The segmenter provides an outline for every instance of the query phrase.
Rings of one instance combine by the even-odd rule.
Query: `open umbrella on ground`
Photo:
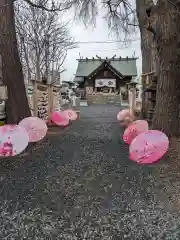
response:
[[[71,109],[66,109],[68,110],[64,110],[63,113],[66,118],[72,121],[77,120],[77,116],[78,117],[76,112]]]
[[[124,132],[123,136],[123,140],[128,144],[132,144],[131,143],[135,137],[144,132],[145,132],[149,130],[148,122],[144,120],[138,120],[136,121],[135,121],[128,126]]]
[[[46,124],[45,121],[37,117],[30,117],[23,119],[19,124],[19,126],[24,127],[28,133],[29,137],[29,142],[36,142],[41,140],[46,136],[47,132],[48,129]]]
[[[14,156],[24,151],[28,145],[29,141],[29,137],[27,132],[24,128],[17,125],[5,125],[0,127],[0,156],[2,157],[6,156],[6,157],[10,156]]]
[[[149,130],[149,131],[142,133],[135,138],[132,142],[129,149],[130,157],[130,159],[137,162],[138,163],[144,164],[148,164],[156,162],[162,158],[163,156],[167,151],[169,147],[169,142],[168,138],[163,132],[156,130]]]
[[[126,117],[133,117],[132,113],[131,113],[130,109],[124,109],[120,111],[117,115],[117,120],[120,121],[124,120]]]
[[[56,125],[65,127],[69,125],[70,122],[66,115],[62,112],[64,111],[57,111],[53,112],[51,117],[52,123],[53,121]]]

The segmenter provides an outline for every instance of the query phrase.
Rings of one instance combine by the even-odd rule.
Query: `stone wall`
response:
[[[95,95],[87,95],[87,101],[88,105],[97,104],[121,104],[120,97],[120,95],[106,94],[108,95],[104,94],[97,94]]]

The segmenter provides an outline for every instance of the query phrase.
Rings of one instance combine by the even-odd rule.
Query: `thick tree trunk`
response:
[[[140,34],[141,38],[141,42],[142,62],[142,73],[144,74],[153,71],[154,62],[153,64],[153,62],[154,58],[152,57],[153,41],[153,36],[151,32],[150,32],[146,29],[148,21],[146,10],[150,5],[153,5],[153,1],[149,0],[136,0],[136,9],[139,25]],[[145,107],[145,99],[143,94],[142,99],[142,116],[144,119],[146,110]],[[144,91],[144,84],[142,81],[142,91]]]
[[[26,92],[23,75],[22,68],[19,56],[16,37],[14,13],[13,0],[0,0],[0,42],[3,65],[3,80],[8,90],[8,97],[6,109],[7,113],[7,122],[12,124],[17,123],[22,119],[31,115],[28,103]]]
[[[158,2],[157,11],[157,19],[156,38],[159,60],[159,66],[160,66],[158,79],[157,90],[156,103],[155,112],[153,120],[153,128],[161,130],[171,137],[173,136],[178,137],[180,136],[180,124],[179,120],[180,98],[180,33],[180,27],[179,20],[180,6],[176,5],[173,5],[173,0],[171,4],[166,0],[162,0]]]

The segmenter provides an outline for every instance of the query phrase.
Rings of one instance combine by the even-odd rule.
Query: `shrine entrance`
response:
[[[108,93],[115,93],[116,91],[116,79],[95,79],[95,92]]]

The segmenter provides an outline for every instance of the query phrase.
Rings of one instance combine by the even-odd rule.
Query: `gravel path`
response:
[[[0,165],[0,239],[9,240],[17,239],[40,240],[121,240],[125,239],[134,240],[168,240],[180,239],[179,211],[178,193],[180,178],[176,170],[170,174],[168,170],[171,166],[166,162],[150,166],[140,166],[128,160],[128,147],[124,145],[120,137],[122,131],[118,126],[116,119],[118,107],[110,106],[98,106],[81,108],[81,119],[68,128],[55,134],[50,134],[44,141],[35,148],[33,153],[23,157],[7,159],[2,159]]]

